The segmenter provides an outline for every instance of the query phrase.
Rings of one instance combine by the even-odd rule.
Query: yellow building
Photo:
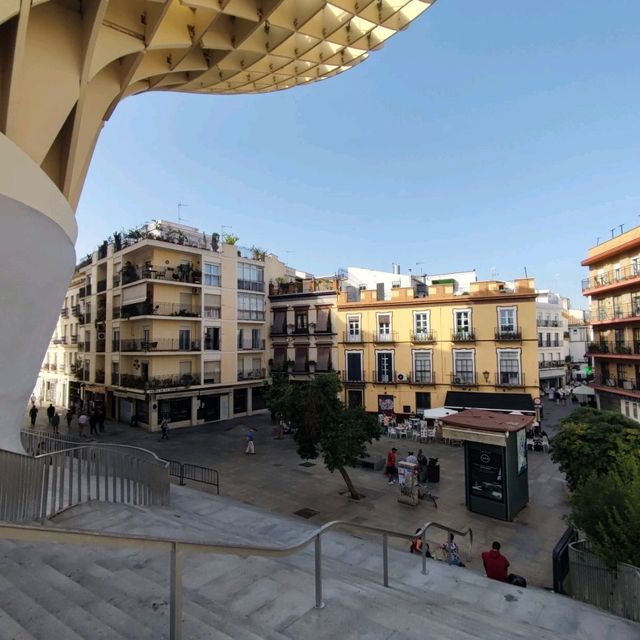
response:
[[[588,346],[588,354],[594,358],[595,368],[594,388],[596,389],[598,405],[601,409],[617,411],[635,420],[640,420],[640,227],[636,227],[590,249],[587,257],[581,264],[589,267],[589,277],[582,282],[583,293],[591,298],[591,315],[594,341]]]
[[[361,404],[369,411],[389,410],[406,414],[446,405],[491,408],[533,410],[532,396],[539,396],[536,320],[536,294],[532,279],[517,279],[511,287],[503,282],[472,282],[467,293],[456,292],[453,282],[413,288],[393,288],[386,300],[379,290],[361,290],[352,301],[345,292],[339,294],[338,313],[341,329],[339,356],[346,403]],[[466,392],[452,396],[447,401],[447,392]]]
[[[186,426],[264,411],[263,389],[267,374],[265,281],[283,276],[286,268],[277,258],[257,249],[247,250],[231,244],[221,244],[193,228],[160,221],[105,242],[76,271],[74,286],[81,285],[76,294],[68,292],[68,315],[78,321],[72,335],[78,344],[78,359],[70,369],[79,384],[70,386],[71,392],[56,398],[61,405],[79,401],[86,406],[103,405],[108,416],[126,422],[133,418],[142,426],[156,430],[164,415],[168,415],[173,427]],[[51,370],[53,354],[49,351],[43,365]]]

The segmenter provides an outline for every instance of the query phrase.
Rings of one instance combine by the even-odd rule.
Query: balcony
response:
[[[296,336],[309,336],[310,332],[308,326],[299,327],[295,327],[291,326],[291,329],[290,334]]]
[[[79,298],[82,298],[86,297],[86,287],[80,287],[79,292]]]
[[[113,373],[112,371],[111,378],[111,385],[116,386],[120,386],[120,374],[118,373]]]
[[[50,364],[49,369],[51,370],[49,371],[56,372],[57,370],[57,365],[55,364]]]
[[[79,317],[81,314],[80,305],[73,305],[75,306],[71,307],[71,314],[75,317]]]
[[[435,385],[435,380],[436,378],[435,373],[432,369],[431,371],[414,371],[413,378],[413,383],[416,385]]]
[[[537,318],[537,326],[546,327],[558,327],[559,325],[559,321],[546,319]]]
[[[347,332],[343,332],[343,342],[348,343],[363,343],[363,335],[361,332],[355,333]]]
[[[62,345],[66,344],[67,340],[66,336],[61,336],[63,337],[54,338],[51,342],[55,345]]]
[[[244,290],[256,292],[264,292],[265,288],[264,282],[260,281],[254,281],[241,279],[237,279],[237,288],[240,290]]]
[[[137,376],[129,374],[120,374],[120,387],[144,390],[154,390],[181,387],[187,387],[199,384],[199,375],[188,374],[169,376],[144,378],[141,376]]]
[[[84,313],[86,314],[81,314],[78,318],[79,324],[90,324],[92,319],[90,313]]]
[[[252,369],[244,371],[237,371],[237,381],[250,380],[255,380],[264,379],[266,376],[266,371],[263,367],[262,369]]]
[[[477,386],[477,376],[475,373],[467,372],[457,372],[450,375],[450,382],[452,386],[463,386],[461,387]]]
[[[598,289],[609,290],[618,288],[622,288],[640,279],[640,266],[631,264],[621,268],[610,270],[592,277],[587,278],[582,280],[582,291],[585,292]]]
[[[607,342],[603,341],[599,342],[589,343],[587,349],[589,355],[615,355],[619,356],[630,355],[640,355],[640,341],[636,342],[630,341],[623,341]]]
[[[313,330],[313,334],[320,335],[329,335],[333,334],[331,323],[327,324],[327,326],[321,328],[316,325],[314,327],[314,323],[310,323],[310,327],[311,326]]]
[[[386,371],[374,370],[372,373],[372,377],[371,379],[374,384],[394,384],[396,381],[396,371]]]
[[[238,320],[255,321],[265,321],[265,312],[258,310],[253,310],[239,309],[237,313]]]
[[[112,319],[117,319],[121,318],[121,307],[119,306],[114,306],[112,312]]]
[[[270,335],[273,336],[286,336],[287,334],[287,326],[284,324],[279,324],[277,325],[271,325],[270,331]]]
[[[105,307],[101,307],[96,310],[96,314],[95,321],[96,323],[103,322],[106,320],[106,309]]]
[[[168,352],[172,351],[183,352],[197,352],[201,351],[201,342],[197,340],[188,341],[184,340],[167,338],[151,341],[147,341],[139,338],[137,339],[121,339],[119,343],[119,350],[123,353],[130,352],[134,353],[143,352]]]
[[[502,371],[495,374],[495,386],[502,388],[510,388],[523,387],[525,386],[524,377],[524,373],[520,372],[512,372]]]
[[[468,331],[452,331],[451,338],[452,342],[475,342],[475,333],[472,331]]]
[[[344,371],[340,377],[342,382],[347,385],[363,385],[365,382],[365,377],[364,372],[360,371]]]
[[[88,353],[89,352],[91,351],[91,347],[90,343],[91,342],[85,341],[82,348],[79,350],[81,350]]]
[[[204,312],[203,317],[210,319],[221,319],[221,307],[204,306]]]
[[[90,296],[92,293],[92,286],[93,285],[90,284],[86,285],[85,292],[86,296]]]
[[[70,334],[70,343],[73,344],[78,344],[78,335],[76,335],[72,334],[71,336]]]
[[[204,373],[203,384],[220,384],[221,380],[221,375],[220,371],[212,371],[214,372]]]
[[[556,360],[551,360],[547,361],[542,361],[538,363],[540,369],[541,369],[564,368],[566,363],[564,361]]]
[[[397,341],[397,332],[379,332],[379,331],[374,334],[374,341],[378,343],[392,343]]]
[[[201,314],[201,310],[199,306],[189,305],[185,305],[178,303],[174,303],[162,302],[158,303],[148,302],[144,302],[122,307],[121,312],[121,316],[124,320],[139,316],[148,316],[181,317],[199,318]]]
[[[97,293],[101,293],[106,291],[107,287],[107,283],[106,279],[102,280],[97,281]]]
[[[510,328],[500,327],[496,328],[495,333],[495,340],[504,342],[509,341],[522,341],[522,336],[521,327],[511,327]]]
[[[104,384],[105,382],[105,374],[104,370],[97,370],[95,373],[95,382],[98,384]]]
[[[615,305],[611,308],[605,309],[597,309],[591,324],[602,324],[632,321],[636,321],[640,320],[640,301],[635,302]]]
[[[238,344],[237,348],[241,351],[261,351],[265,349],[265,340],[260,340],[250,343],[244,344],[246,343]]]
[[[119,274],[117,274],[113,276],[112,282],[112,286],[115,288],[120,286],[121,282],[121,275]]]
[[[68,318],[69,316],[69,310],[67,307],[63,307],[60,311],[60,316],[63,318]]]
[[[106,341],[104,340],[97,340],[96,345],[96,352],[99,353],[104,353],[106,349]]]
[[[640,380],[634,380],[629,378],[613,377],[598,376],[595,381],[595,384],[612,389],[622,389],[626,391],[638,391],[640,388]]]
[[[420,331],[418,332],[411,332],[411,338],[412,342],[417,343],[431,343],[436,341],[435,333],[428,331]]]

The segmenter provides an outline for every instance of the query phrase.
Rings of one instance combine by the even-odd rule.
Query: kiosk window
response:
[[[503,466],[502,456],[500,452],[494,452],[489,450],[477,449],[474,448],[469,451],[469,467],[471,484],[470,489],[472,494],[481,497],[500,502],[504,501]]]

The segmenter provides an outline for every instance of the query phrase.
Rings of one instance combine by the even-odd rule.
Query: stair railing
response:
[[[382,535],[383,581],[385,587],[389,587],[388,572],[388,537],[412,540],[420,535],[423,541],[423,562],[422,573],[426,575],[426,533],[431,527],[461,536],[469,536],[472,545],[473,536],[471,528],[460,531],[436,522],[428,522],[418,532],[410,534],[346,521],[332,521],[306,534],[297,543],[282,547],[271,547],[255,545],[229,545],[177,540],[170,538],[64,529],[0,523],[0,538],[32,542],[63,543],[85,545],[96,545],[114,548],[133,547],[138,549],[168,551],[170,555],[170,640],[182,640],[182,577],[183,557],[186,552],[199,553],[210,553],[246,557],[250,556],[273,557],[290,556],[314,543],[315,557],[315,608],[325,607],[322,597],[322,558],[321,535],[338,527],[348,527]]]

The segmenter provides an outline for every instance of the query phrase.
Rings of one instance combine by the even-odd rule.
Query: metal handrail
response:
[[[426,531],[431,528],[436,528],[461,536],[470,535],[470,546],[474,540],[471,528],[460,531],[436,522],[429,521],[415,533],[410,534],[353,522],[337,520],[329,522],[306,534],[297,543],[281,547],[271,547],[256,545],[215,544],[195,541],[185,541],[162,537],[87,531],[0,523],[0,538],[38,542],[78,544],[82,545],[93,544],[110,547],[133,546],[137,548],[170,551],[170,640],[182,640],[182,568],[184,552],[205,553],[216,553],[224,555],[274,557],[289,556],[305,548],[314,542],[315,550],[315,608],[323,608],[322,593],[322,564],[321,535],[334,528],[344,526],[381,534],[383,542],[383,577],[385,587],[389,587],[388,576],[388,536],[411,540],[419,536],[422,540],[422,573],[426,575]]]

